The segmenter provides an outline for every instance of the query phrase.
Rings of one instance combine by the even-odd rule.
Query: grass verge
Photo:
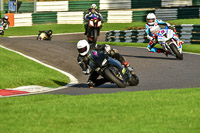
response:
[[[1,81],[0,82],[0,89],[11,88],[28,85],[39,85],[47,87],[57,87],[65,85],[69,82],[69,78],[61,73],[54,70],[46,67],[40,64],[26,58],[20,55],[10,51],[0,48],[0,58],[1,56],[0,63],[0,77]]]
[[[174,89],[137,92],[123,92],[111,94],[100,94],[75,96],[61,95],[36,95],[21,97],[4,98],[0,100],[0,111],[2,115],[0,115],[1,124],[0,125],[0,132],[5,133],[17,133],[21,132],[34,133],[38,132],[43,133],[84,133],[100,133],[104,132],[115,133],[178,133],[199,133],[200,129],[200,96],[200,88],[191,88],[189,89]]]
[[[120,42],[98,42],[98,44],[107,44],[112,45],[123,46],[138,47],[147,47],[148,44],[146,43],[134,43]],[[183,43],[183,51],[186,52],[196,53],[200,53],[200,44],[198,44],[186,45],[188,44],[184,45]],[[158,44],[157,43],[156,47],[160,48],[162,47]]]
[[[49,29],[53,30],[53,34],[60,33],[67,33],[80,32],[84,32],[84,25],[82,24],[46,24],[44,25],[36,25],[28,27],[11,27],[7,30],[5,31],[5,35],[3,36],[14,36],[31,35],[37,35],[39,32],[39,30],[49,30]],[[123,30],[135,28],[138,29],[144,29],[145,23],[146,22],[135,22],[131,23],[104,23],[101,31],[118,30]],[[200,23],[199,19],[180,19],[176,20],[166,21],[168,22],[175,25],[186,24],[200,24]]]

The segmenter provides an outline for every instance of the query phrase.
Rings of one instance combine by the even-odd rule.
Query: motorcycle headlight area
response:
[[[103,66],[109,61],[106,59],[104,59],[102,63],[102,67]]]
[[[91,26],[95,26],[94,25],[93,21],[89,21],[89,25]]]
[[[100,20],[97,25],[97,27],[100,27],[102,23]]]

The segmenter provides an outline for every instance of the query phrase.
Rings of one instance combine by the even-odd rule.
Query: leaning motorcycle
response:
[[[50,36],[49,38],[46,32],[42,32],[38,31],[40,32],[37,37],[37,40],[51,40]]]
[[[115,83],[118,87],[123,88],[124,88],[128,85],[133,86],[135,86],[139,84],[139,79],[135,73],[129,71],[126,67],[122,66],[120,62],[119,61],[114,59],[110,57],[102,51],[98,51],[92,50],[89,53],[88,58],[89,56],[89,65],[92,71],[95,71],[100,75],[112,83]]]
[[[163,29],[159,30],[156,34],[155,32],[155,36],[157,36],[157,40],[160,45],[161,43],[162,48],[168,53],[169,53],[177,58],[177,59],[182,60],[183,60],[182,48],[182,44],[178,41],[176,40],[174,36],[177,36],[178,37],[173,30],[169,29],[165,28],[167,29]]]
[[[100,30],[101,26],[102,26],[102,22],[96,14],[94,14],[96,13],[92,14],[90,18],[92,19],[89,19],[89,25],[87,31],[88,29],[87,35],[88,41],[89,43],[93,43],[96,44],[97,40]]]

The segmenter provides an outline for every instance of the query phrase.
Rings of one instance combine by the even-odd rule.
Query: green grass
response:
[[[11,27],[7,30],[5,31],[5,35],[3,36],[14,36],[31,35],[37,35],[39,32],[39,30],[53,30],[53,34],[60,33],[67,33],[80,32],[84,32],[84,25],[82,24],[46,24],[44,25],[36,25],[28,27]],[[144,29],[145,22],[134,22],[132,23],[127,23],[123,24],[119,23],[118,24],[112,23],[104,23],[101,31],[118,30],[122,30],[133,29]],[[200,19],[181,19],[177,20],[167,21],[175,25],[186,24],[192,24],[190,23],[196,24],[200,24]]]
[[[121,42],[98,42],[98,44],[107,44],[112,45],[123,46],[138,47],[147,47],[148,44],[146,43],[135,43]],[[200,53],[200,44],[195,44],[189,45],[185,44],[185,46],[183,43],[183,51],[186,52],[196,53]],[[161,47],[158,43],[155,47],[161,48]]]
[[[199,133],[200,131],[200,88],[191,88],[189,89],[175,89],[151,91],[135,92],[123,92],[111,94],[99,94],[75,96],[61,95],[36,95],[20,97],[16,97],[0,99],[0,121],[1,119],[0,130],[1,133],[18,133],[22,132],[31,133]]]
[[[61,73],[54,70],[46,67],[40,64],[30,60],[22,56],[10,51],[0,48],[0,58],[1,56],[0,63],[0,89],[11,88],[27,85],[39,85],[49,87],[56,87],[65,85],[69,82],[69,78]]]

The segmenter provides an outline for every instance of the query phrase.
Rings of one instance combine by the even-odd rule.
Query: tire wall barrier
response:
[[[179,19],[200,18],[200,0],[141,0],[94,0],[68,1],[54,1],[36,2],[36,13],[34,13],[34,2],[21,2],[18,8],[18,12],[14,17],[14,26],[30,26],[33,24],[45,24],[49,23],[60,24],[83,24],[84,20],[84,16],[86,11],[90,6],[91,4],[95,3],[99,8],[104,18],[104,22],[111,23],[130,23],[139,21],[140,22],[146,22],[146,17],[148,13],[155,13],[158,19],[162,19],[163,21]],[[4,14],[8,12],[8,4],[4,2],[4,11],[1,12],[1,19]],[[24,23],[19,24],[23,21]],[[28,16],[27,13],[30,13]],[[31,13],[31,17],[30,16]]]
[[[106,42],[130,42],[143,43],[147,43],[150,41],[147,38],[144,30],[128,30],[124,31],[114,30],[115,31],[110,31],[106,33]],[[181,24],[183,25],[176,26],[177,34],[179,35],[180,39],[184,41],[186,45],[187,44],[200,44],[200,25],[185,24]]]

